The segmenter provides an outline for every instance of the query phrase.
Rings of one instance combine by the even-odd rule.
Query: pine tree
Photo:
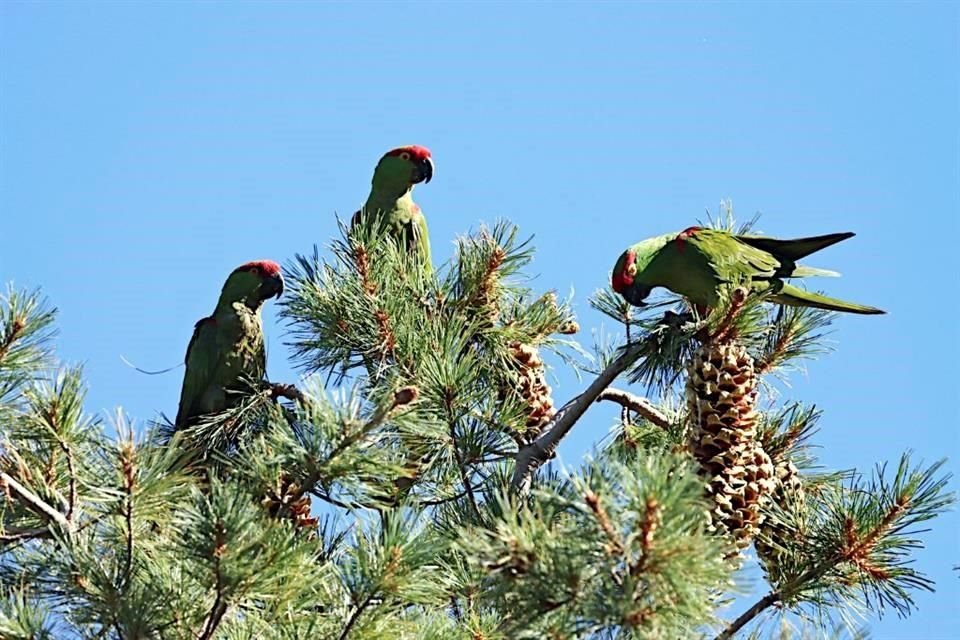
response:
[[[637,315],[610,291],[599,291],[590,302],[626,330],[623,344],[600,344],[590,354],[573,340],[579,329],[568,302],[528,288],[524,275],[534,251],[507,222],[461,237],[451,264],[431,273],[372,229],[343,234],[323,256],[318,249],[289,263],[283,312],[294,359],[305,374],[299,389],[270,394],[257,384],[238,406],[175,434],[163,421],[136,429],[122,413],[108,420],[85,412],[82,370],[57,363],[52,347],[56,311],[37,293],[10,288],[0,302],[0,474],[2,499],[0,638],[329,638],[333,639],[732,638],[748,625],[765,634],[792,637],[771,621],[814,620],[814,637],[834,624],[855,625],[858,612],[912,611],[912,592],[933,584],[909,564],[920,526],[952,503],[940,464],[916,465],[907,456],[870,474],[820,472],[807,446],[822,415],[813,405],[774,401],[766,381],[802,357],[818,355],[831,315],[812,309],[772,309],[732,285],[722,306],[701,319],[672,298]],[[621,404],[621,418],[581,467],[560,473],[549,464],[559,444],[598,400]],[[763,565],[770,592],[734,621],[724,618],[742,567],[752,548]],[[548,361],[575,369],[589,380],[583,392],[561,405],[548,384]],[[617,377],[634,386],[629,391],[610,387]]]

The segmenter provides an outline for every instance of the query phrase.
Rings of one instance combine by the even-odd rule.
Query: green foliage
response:
[[[479,613],[492,608],[506,617],[500,628],[509,637],[577,637],[620,629],[648,637],[684,637],[712,618],[711,593],[729,576],[729,568],[722,562],[721,541],[707,533],[706,504],[703,499],[703,484],[687,462],[669,455],[627,465],[611,460],[593,463],[558,489],[542,487],[529,504],[520,504],[504,494],[496,497],[494,516],[484,527],[462,527],[457,533],[468,579],[462,583],[464,607]]]
[[[728,637],[780,605],[782,620],[800,623],[800,634],[846,622],[862,610],[910,612],[914,590],[930,588],[929,580],[908,563],[918,545],[917,528],[951,503],[939,465],[917,466],[904,459],[893,473],[881,468],[872,479],[820,470],[809,445],[821,414],[811,404],[771,405],[761,417],[758,438],[774,462],[799,466],[803,491],[765,508],[781,562],[766,600],[739,626],[720,619],[723,604],[738,593],[728,540],[710,529],[705,485],[687,450],[684,403],[678,392],[690,354],[705,338],[723,331],[736,334],[764,372],[788,372],[799,358],[819,355],[831,315],[808,309],[769,310],[759,298],[737,299],[732,284],[724,303],[701,319],[675,296],[640,311],[609,291],[599,291],[590,303],[619,326],[616,335],[602,333],[591,357],[568,336],[577,330],[569,303],[530,288],[526,273],[534,248],[506,221],[459,238],[452,262],[430,271],[370,224],[288,264],[282,312],[293,357],[306,376],[293,400],[278,402],[273,388],[255,380],[236,406],[175,433],[164,423],[139,432],[120,414],[109,422],[85,412],[82,370],[56,363],[52,349],[54,312],[38,294],[10,290],[0,301],[0,469],[5,497],[0,507],[0,638],[347,639],[689,638]],[[624,403],[619,419],[589,461],[562,473],[547,463],[538,467],[529,494],[511,490],[515,457],[548,439],[560,419],[532,422],[532,401],[553,403],[548,387],[532,399],[518,353],[547,355],[598,379],[627,352],[637,356],[624,377],[655,398],[653,403],[624,392],[600,398]]]

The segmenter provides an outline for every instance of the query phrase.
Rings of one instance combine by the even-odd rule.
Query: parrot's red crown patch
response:
[[[385,156],[399,156],[404,153],[409,154],[411,159],[419,161],[431,157],[431,152],[426,147],[415,145],[411,145],[409,146],[399,147],[388,152]]]
[[[621,272],[615,271],[612,276],[612,288],[619,294],[628,287],[632,285],[634,280],[633,275],[629,274],[630,267],[634,265],[636,261],[636,254],[632,251],[627,251]]]
[[[279,264],[271,260],[257,260],[243,264],[234,271],[248,271],[255,268],[259,270],[261,274],[272,277],[279,275],[281,271]]]

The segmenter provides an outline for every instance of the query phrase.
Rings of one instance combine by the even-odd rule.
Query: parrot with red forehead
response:
[[[257,260],[239,266],[229,275],[223,287],[213,314],[197,322],[185,356],[186,367],[175,425],[178,430],[200,415],[220,412],[230,407],[237,393],[248,389],[249,381],[258,382],[264,380],[266,375],[266,356],[261,314],[262,305],[268,299],[282,294],[284,285],[279,265],[271,260]]]
[[[733,234],[723,231],[698,227],[691,227],[679,233],[674,232],[642,241],[628,248],[617,260],[612,275],[612,286],[630,305],[641,307],[653,288],[664,287],[684,297],[700,308],[715,307],[719,301],[719,287],[728,282],[748,287],[754,292],[768,295],[770,301],[783,305],[818,308],[832,311],[862,314],[883,314],[882,310],[809,292],[786,283],[783,279],[813,276],[837,276],[835,272],[798,265],[797,260],[851,237],[854,233],[840,233],[788,240]]]
[[[430,151],[422,146],[412,145],[392,149],[381,158],[374,171],[370,193],[362,209],[353,215],[351,228],[366,224],[370,221],[377,221],[385,227],[387,233],[409,251],[417,253],[429,266],[431,257],[427,223],[419,207],[413,200],[412,193],[415,185],[421,182],[428,183],[433,175],[434,167]]]

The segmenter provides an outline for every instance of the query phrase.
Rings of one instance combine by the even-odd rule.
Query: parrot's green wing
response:
[[[688,237],[687,242],[706,257],[720,280],[727,282],[756,279],[764,279],[778,276],[783,264],[773,254],[741,241],[738,237],[725,232],[709,229],[700,229]]]
[[[418,253],[426,265],[431,265],[431,250],[426,219],[415,203],[395,203],[394,209],[384,212],[380,210],[373,212],[365,208],[356,212],[351,221],[351,227],[367,224],[369,220],[382,225],[390,236],[394,238],[408,251]]]
[[[852,232],[830,234],[786,240],[765,237],[740,235],[735,237],[740,241],[758,249],[768,252],[778,258],[793,261],[797,261],[825,248],[854,236]]]
[[[201,412],[199,408],[201,399],[206,392],[212,380],[218,361],[218,354],[215,318],[207,317],[197,322],[185,355],[185,373],[175,426],[182,428],[188,419]]]
[[[265,376],[266,364],[265,346],[259,316],[247,310],[243,303],[234,303],[197,323],[185,357],[186,369],[177,420],[178,427],[197,415],[222,411],[229,407],[229,392],[242,390],[247,382],[260,380]]]
[[[428,228],[425,217],[418,211],[414,217],[412,225],[416,244],[419,254],[424,260],[424,265],[432,265],[431,255],[431,251]]]

